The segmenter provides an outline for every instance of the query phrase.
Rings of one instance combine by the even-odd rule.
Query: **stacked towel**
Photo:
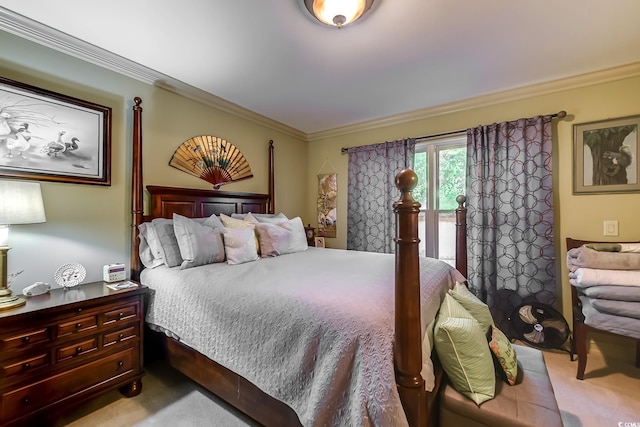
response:
[[[570,271],[574,272],[579,268],[605,269],[612,270],[640,270],[640,253],[626,252],[613,252],[597,251],[588,247],[583,245],[582,247],[570,249],[567,254],[567,265]]]
[[[569,283],[576,288],[583,303],[583,313],[587,324],[616,333],[621,328],[627,328],[628,324],[640,321],[640,244],[598,243],[591,243],[569,250],[567,254],[567,265],[569,269]]]

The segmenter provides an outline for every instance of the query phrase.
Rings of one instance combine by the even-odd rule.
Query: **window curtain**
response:
[[[393,239],[395,235],[395,218],[392,207],[393,203],[399,199],[400,193],[395,184],[395,177],[397,173],[404,169],[413,167],[413,161],[415,150],[415,139],[405,139],[358,147],[348,148],[348,176],[347,249],[352,250],[388,253],[392,253],[396,250]]]
[[[467,200],[468,280],[471,290],[490,307],[497,327],[508,332],[508,320],[514,308],[524,303],[535,302],[555,305],[556,289],[553,220],[552,167],[552,144],[551,115],[477,127],[467,131]]]

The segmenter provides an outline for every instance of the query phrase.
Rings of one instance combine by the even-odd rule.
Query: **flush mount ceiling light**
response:
[[[340,28],[354,22],[364,15],[371,7],[373,0],[304,0],[305,6],[314,17],[322,23]]]

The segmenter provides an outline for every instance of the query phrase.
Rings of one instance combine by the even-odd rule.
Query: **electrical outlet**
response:
[[[604,226],[604,236],[618,236],[618,221],[614,220],[606,220],[603,222]]]

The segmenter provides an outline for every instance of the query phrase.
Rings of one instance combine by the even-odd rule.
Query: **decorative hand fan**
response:
[[[221,138],[208,135],[202,135],[191,138],[180,145],[171,158],[169,165],[213,184],[215,189],[226,183],[253,177],[249,164],[243,154],[232,144]]]

